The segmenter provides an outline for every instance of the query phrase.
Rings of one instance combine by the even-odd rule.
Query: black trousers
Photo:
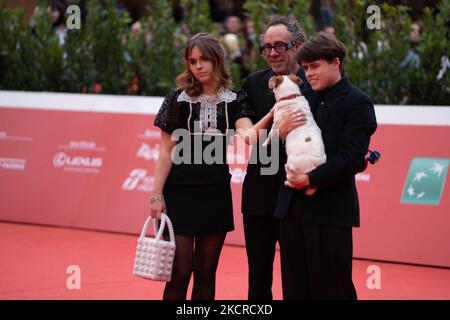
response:
[[[272,216],[262,215],[254,215],[244,214],[243,220],[246,248],[249,272],[248,283],[248,300],[272,300],[273,265],[277,241],[279,241],[279,230],[280,220]]]
[[[301,217],[289,215],[286,219],[282,220],[280,226],[280,244],[282,259],[283,298],[287,300],[310,299],[357,300],[357,295],[352,280],[352,227],[323,226],[305,223]]]

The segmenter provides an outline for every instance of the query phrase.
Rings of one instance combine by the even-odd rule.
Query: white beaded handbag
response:
[[[140,236],[137,242],[136,254],[133,271],[134,275],[158,281],[171,281],[172,268],[176,246],[174,233],[172,224],[167,214],[161,213],[161,223],[158,229],[158,220],[149,216],[145,223]],[[155,238],[147,237],[146,236],[149,224],[152,219],[155,234]],[[170,241],[165,241],[162,236],[166,224],[169,231]]]

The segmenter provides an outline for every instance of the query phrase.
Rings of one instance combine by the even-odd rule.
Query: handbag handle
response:
[[[147,219],[141,232],[140,239],[146,238],[145,237],[148,231],[148,227],[151,221],[153,220],[153,228],[155,232],[155,238],[156,240],[160,240],[162,236],[166,223],[169,231],[170,242],[175,244],[175,237],[172,224],[170,219],[165,213],[161,213],[161,224],[158,228],[158,220],[153,218],[150,215]]]

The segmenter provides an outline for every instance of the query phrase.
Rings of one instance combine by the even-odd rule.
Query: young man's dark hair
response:
[[[322,59],[332,62],[336,57],[339,58],[341,65],[346,55],[346,49],[343,43],[338,40],[334,36],[323,33],[319,33],[319,34],[311,38],[303,44],[298,53],[298,58],[299,62],[306,61],[310,62]]]

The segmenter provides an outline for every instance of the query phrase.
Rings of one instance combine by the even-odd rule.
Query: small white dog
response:
[[[276,101],[274,113],[274,123],[267,139],[262,145],[266,146],[273,136],[273,130],[279,128],[278,126],[283,116],[283,109],[289,107],[303,111],[306,117],[306,123],[288,133],[286,137],[287,166],[295,172],[305,174],[327,161],[320,129],[316,123],[311,112],[309,104],[305,97],[302,95],[298,85],[302,81],[295,75],[292,74],[288,76],[272,76],[269,81],[269,88],[273,90],[275,95]],[[312,195],[317,190],[309,186],[306,191],[306,195]]]

